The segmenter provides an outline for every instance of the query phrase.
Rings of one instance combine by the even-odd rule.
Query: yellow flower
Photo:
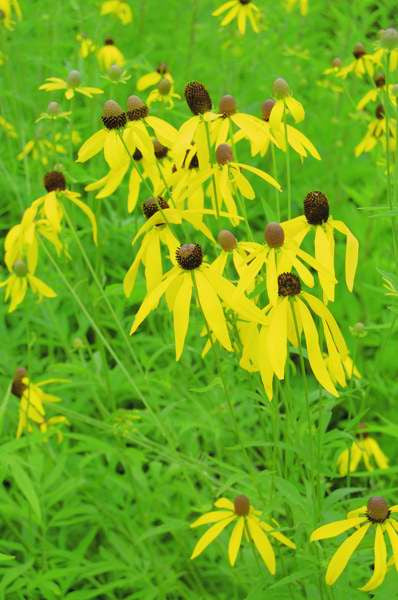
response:
[[[226,13],[221,20],[221,26],[226,26],[236,19],[238,28],[240,34],[244,36],[246,29],[246,21],[248,20],[250,23],[254,32],[259,33],[259,9],[252,0],[229,0],[224,3],[211,14],[216,17]]]
[[[103,93],[103,90],[94,87],[82,86],[80,85],[81,81],[81,77],[80,72],[76,70],[73,70],[69,72],[66,80],[55,77],[48,77],[45,83],[39,86],[39,90],[50,92],[60,90],[65,90],[65,99],[70,100],[74,97],[75,93],[79,93],[87,97],[91,98],[95,95]]]
[[[334,253],[335,247],[334,234],[335,230],[341,233],[346,237],[345,271],[345,277],[347,288],[352,291],[357,267],[359,246],[358,241],[347,226],[342,221],[333,219],[329,214],[329,203],[327,197],[320,191],[309,192],[304,201],[304,215],[287,221],[283,225],[286,234],[290,237],[294,237],[299,245],[308,233],[313,230],[315,234],[315,258],[325,269],[318,272],[319,280],[323,290],[324,296],[327,301],[333,301],[336,281],[334,263]]]
[[[100,66],[105,72],[113,65],[123,67],[125,63],[125,59],[121,51],[117,47],[114,43],[113,38],[106,38],[103,45],[97,52],[97,58]]]
[[[13,125],[6,120],[5,118],[0,115],[0,127],[5,133],[7,137],[12,138],[17,138],[17,134]]]
[[[159,63],[158,67],[154,70],[142,76],[138,79],[137,86],[137,91],[142,91],[148,88],[159,84],[162,79],[166,79],[172,84],[174,83],[171,75],[169,71],[167,63]]]
[[[353,53],[355,60],[346,66],[340,68],[335,76],[345,79],[349,73],[353,73],[360,78],[367,74],[371,78],[373,77],[375,64],[379,64],[382,56],[382,50],[378,50],[372,54],[367,53],[362,43],[358,43],[354,46]]]
[[[242,276],[249,254],[249,243],[245,242],[239,242],[231,231],[227,230],[222,230],[218,233],[217,240],[220,245],[222,250],[218,257],[211,264],[212,268],[216,269],[218,273],[223,274],[229,259],[232,258],[235,269],[239,276]],[[250,288],[246,288],[245,292]]]
[[[293,10],[298,5],[301,15],[306,16],[308,13],[308,0],[287,0],[287,9],[289,12]]]
[[[324,270],[322,266],[306,252],[300,249],[299,245],[294,238],[287,238],[283,224],[274,222],[267,224],[264,233],[265,243],[261,244],[255,242],[245,243],[248,254],[244,264],[241,268],[238,290],[246,291],[253,287],[256,278],[264,267],[266,267],[266,283],[268,298],[271,303],[276,303],[278,294],[278,284],[277,277],[282,273],[289,271],[294,267],[305,284],[309,287],[314,287],[314,278],[310,270],[304,263],[318,272]],[[329,274],[325,273],[325,278]]]
[[[147,105],[150,107],[153,103],[158,102],[164,103],[170,109],[174,107],[174,99],[180,99],[181,96],[175,92],[173,84],[169,79],[163,78],[159,82],[156,88],[151,91],[147,99]]]
[[[22,17],[22,14],[18,0],[0,0],[0,12],[1,10],[0,24],[3,24],[6,29],[10,30],[14,29],[15,22],[13,21],[14,17],[20,21]]]
[[[210,122],[211,136],[213,143],[217,146],[227,142],[232,143],[232,136],[234,125],[238,130],[233,137],[237,140],[244,138],[248,139],[252,145],[261,145],[266,137],[264,144],[269,141],[271,137],[268,131],[264,131],[263,124],[261,120],[251,115],[237,111],[236,101],[234,97],[230,95],[226,95],[221,98],[219,105],[219,114],[214,115],[214,119]]]
[[[113,85],[118,84],[125,84],[132,78],[123,67],[119,66],[116,64],[112,64],[107,70],[107,74],[100,76],[105,79],[113,84]]]
[[[235,286],[221,276],[208,264],[203,262],[203,253],[201,247],[197,244],[184,244],[177,249],[176,258],[178,264],[165,274],[160,284],[148,293],[136,315],[131,330],[132,335],[152,310],[156,309],[162,296],[166,294],[168,305],[173,314],[176,355],[176,361],[181,357],[188,328],[190,307],[193,289],[197,296],[198,305],[207,324],[209,334],[214,334],[216,340],[228,351],[232,351],[232,347],[222,303],[244,319],[250,321],[265,322],[263,313],[250,301],[236,290]]]
[[[17,160],[24,160],[27,156],[32,156],[33,160],[37,160],[41,162],[43,166],[47,166],[49,163],[49,159],[55,154],[66,154],[66,147],[61,142],[61,134],[58,133],[53,136],[52,141],[43,136],[43,132],[39,130],[35,138],[27,142],[24,146],[22,150],[17,156]]]
[[[53,290],[37,277],[34,274],[35,269],[30,270],[29,265],[29,258],[27,264],[24,259],[19,259],[14,262],[10,271],[10,276],[4,281],[0,283],[0,288],[5,286],[5,301],[11,300],[8,310],[9,313],[13,312],[24,299],[29,286],[32,292],[38,296],[40,301],[43,297],[52,298],[57,295]]]
[[[383,73],[377,73],[373,78],[374,83],[375,87],[367,92],[360,100],[357,105],[357,110],[362,110],[366,107],[368,103],[377,101],[382,99],[386,92],[387,92],[390,99],[393,104],[395,101],[393,90],[393,85],[385,86],[385,77]]]
[[[193,142],[195,143],[198,161],[201,169],[209,163],[209,150],[207,132],[207,122],[213,119],[215,114],[211,112],[212,108],[212,101],[207,90],[203,84],[194,80],[186,85],[184,91],[184,96],[189,107],[194,116],[187,120],[180,128],[172,150],[175,160],[177,168],[181,166],[185,160],[187,151]]]
[[[80,57],[84,59],[88,57],[92,53],[96,52],[96,46],[94,42],[85,34],[80,34],[80,33],[76,35],[76,41],[80,44],[79,53]]]
[[[35,384],[30,379],[25,368],[18,368],[13,379],[12,389],[12,393],[20,399],[19,404],[19,420],[16,434],[16,438],[20,438],[24,431],[31,433],[35,424],[44,434],[52,426],[59,424],[69,424],[68,420],[63,416],[46,417],[46,404],[58,403],[62,400],[59,397],[45,393],[42,389],[44,386],[55,383],[62,383],[66,380],[50,379]],[[62,441],[62,433],[57,431],[58,440]]]
[[[264,310],[269,321],[261,328],[258,350],[258,362],[261,372],[263,368],[269,373],[269,361],[275,374],[280,380],[284,378],[286,362],[288,357],[288,342],[298,349],[303,332],[304,334],[308,359],[314,375],[321,385],[334,396],[338,394],[327,367],[320,345],[318,332],[311,311],[320,318],[325,336],[328,335],[329,343],[332,350],[330,354],[330,360],[338,363],[348,355],[348,350],[342,334],[332,314],[320,300],[311,294],[302,291],[299,278],[294,273],[282,273],[277,277],[278,295],[275,303],[270,303]]]
[[[218,146],[216,150],[216,156],[217,164],[213,166],[208,167],[198,174],[198,180],[203,183],[209,178],[213,178],[215,186],[216,192],[210,186],[209,191],[212,201],[213,207],[217,212],[224,204],[231,215],[231,221],[236,224],[238,215],[234,197],[237,189],[243,197],[250,200],[255,198],[255,192],[251,185],[241,171],[247,171],[255,175],[279,191],[282,189],[279,184],[274,178],[264,171],[250,165],[236,162],[233,159],[233,151],[231,146],[225,143]]]
[[[40,114],[39,118],[37,118],[35,122],[39,122],[43,120],[51,120],[64,119],[69,120],[70,115],[72,114],[71,111],[62,111],[60,106],[58,102],[52,101],[48,104],[47,111]]]
[[[269,536],[292,549],[296,548],[294,543],[279,531],[278,527],[270,525],[260,519],[261,511],[255,510],[246,496],[240,494],[233,502],[225,498],[220,498],[213,505],[221,510],[206,513],[191,524],[192,528],[207,524],[213,524],[198,541],[191,555],[191,559],[196,559],[221,533],[228,525],[234,522],[235,524],[230,537],[228,547],[228,556],[231,567],[235,564],[240,548],[243,536],[250,543],[254,544],[269,572],[274,575],[276,571],[276,563],[274,551],[270,542]]]
[[[342,573],[351,557],[369,530],[373,530],[375,534],[374,543],[374,569],[370,580],[359,590],[368,592],[375,589],[382,584],[387,570],[387,549],[384,536],[387,532],[393,553],[393,558],[396,569],[398,572],[398,522],[391,516],[398,511],[398,505],[389,507],[385,499],[381,497],[371,497],[366,505],[348,513],[347,518],[322,526],[313,532],[310,539],[313,541],[335,537],[354,527],[356,531],[349,536],[339,547],[331,559],[328,566],[325,579],[328,585],[333,585]]]
[[[269,121],[271,132],[279,131],[286,119],[286,114],[290,113],[296,123],[303,121],[305,116],[305,112],[301,103],[292,96],[288,83],[282,78],[277,78],[273,83],[272,90],[276,100],[270,112]]]
[[[363,460],[366,468],[369,472],[373,470],[372,457],[378,468],[383,469],[387,469],[389,465],[388,459],[380,448],[376,440],[369,435],[366,431],[366,424],[360,422],[358,426],[359,430],[357,437],[349,449],[345,449],[339,456],[337,460],[337,464],[340,476],[345,476],[349,473],[355,472],[358,468],[360,462]]]
[[[127,2],[120,0],[107,0],[102,2],[100,15],[105,16],[111,14],[113,14],[120,20],[123,25],[127,25],[132,22],[133,17],[131,8]]]
[[[378,143],[384,148],[386,147],[386,141],[387,121],[386,119],[383,105],[379,104],[376,108],[375,113],[376,118],[369,123],[366,134],[359,144],[355,148],[355,156],[360,156],[362,153],[371,152]],[[389,122],[389,142],[390,150],[394,151],[396,147],[396,119],[390,117]]]

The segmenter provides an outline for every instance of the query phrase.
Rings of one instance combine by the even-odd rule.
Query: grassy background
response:
[[[384,294],[380,270],[394,272],[389,220],[373,217],[375,207],[386,205],[385,175],[377,153],[356,159],[352,150],[366,132],[367,116],[356,113],[354,104],[369,89],[366,82],[348,79],[346,91],[338,95],[324,85],[323,71],[336,55],[349,63],[353,44],[362,40],[371,50],[378,29],[398,22],[395,1],[360,2],[311,0],[308,17],[286,13],[282,2],[257,1],[264,11],[264,32],[238,37],[234,29],[220,30],[210,11],[220,3],[204,0],[132,1],[134,23],[124,28],[116,19],[99,17],[98,2],[21,0],[24,16],[13,33],[2,33],[1,49],[9,58],[0,69],[0,113],[16,127],[16,141],[2,135],[0,166],[0,240],[29,204],[43,193],[42,174],[61,164],[68,179],[100,217],[101,279],[106,294],[127,333],[145,290],[142,276],[132,298],[125,300],[120,283],[135,254],[129,243],[141,215],[126,213],[126,185],[98,206],[98,201],[83,192],[84,184],[105,174],[102,158],[82,166],[61,155],[51,157],[48,169],[31,159],[15,160],[27,139],[70,131],[62,121],[34,123],[51,99],[68,106],[60,93],[48,94],[37,90],[47,76],[65,77],[71,68],[81,69],[85,84],[105,87],[105,94],[91,100],[77,97],[73,109],[74,126],[84,140],[99,128],[102,102],[111,95],[123,105],[139,76],[166,60],[181,94],[186,81],[196,79],[206,84],[216,105],[222,93],[234,94],[242,111],[260,115],[260,104],[271,95],[271,83],[278,75],[286,78],[307,112],[301,129],[319,149],[323,161],[293,159],[293,196],[297,215],[307,192],[318,188],[329,196],[334,217],[344,220],[361,241],[360,261],[354,295],[347,292],[343,283],[344,244],[337,243],[339,282],[333,310],[363,376],[335,400],[320,391],[312,380],[313,425],[319,444],[319,505],[314,507],[311,481],[302,470],[309,458],[309,436],[304,413],[303,383],[298,372],[292,376],[288,412],[285,402],[269,404],[264,397],[258,377],[237,369],[236,358],[223,355],[222,369],[251,463],[251,471],[237,441],[213,360],[201,360],[200,320],[193,310],[187,346],[180,364],[175,363],[170,315],[163,309],[154,314],[128,344],[117,328],[106,301],[93,283],[69,231],[64,232],[73,261],[60,261],[61,269],[92,318],[83,313],[53,267],[42,257],[40,274],[58,293],[58,298],[38,305],[31,297],[11,316],[1,304],[0,339],[1,427],[0,464],[0,551],[15,556],[12,562],[0,562],[0,598],[13,599],[206,599],[358,598],[367,596],[355,590],[370,576],[371,547],[365,544],[333,591],[320,591],[319,582],[335,542],[324,543],[321,554],[308,544],[308,533],[320,523],[343,517],[346,509],[360,505],[358,497],[381,494],[397,504],[397,420],[396,311]],[[233,496],[245,492],[268,521],[272,514],[299,546],[296,553],[277,548],[278,573],[274,579],[258,564],[248,544],[243,547],[236,567],[231,570],[226,559],[226,533],[193,563],[188,559],[200,531],[189,531],[189,522],[219,495]],[[61,444],[33,435],[15,441],[18,401],[10,393],[10,381],[17,366],[26,366],[34,380],[56,376],[68,378],[69,383],[54,388],[64,401],[58,409],[72,421]],[[370,423],[393,466],[386,472],[360,473],[349,481],[337,478],[336,457],[349,443],[359,418]],[[99,43],[111,35],[128,60],[129,82],[112,90],[100,74],[94,55],[82,62],[74,36],[83,31]],[[266,200],[271,220],[274,216],[273,192],[259,185],[257,199],[248,205],[252,225],[261,241],[264,219],[260,195]],[[154,107],[153,112],[178,126],[190,115],[182,101],[170,112]],[[85,220],[73,212],[86,250],[94,262],[97,258]],[[396,574],[391,571],[375,599],[398,598]],[[360,320],[367,327],[364,339],[351,336],[350,327]],[[241,156],[253,164],[270,169],[270,160]],[[284,156],[278,156],[281,183],[285,183]],[[108,343],[120,361],[109,354]]]

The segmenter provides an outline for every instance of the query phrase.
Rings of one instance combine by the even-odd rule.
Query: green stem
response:
[[[286,161],[286,173],[287,183],[288,205],[288,219],[291,219],[292,211],[292,201],[291,178],[290,154],[289,147],[288,138],[287,121],[287,117],[286,104],[284,104],[283,120],[285,137],[286,151],[285,155]]]

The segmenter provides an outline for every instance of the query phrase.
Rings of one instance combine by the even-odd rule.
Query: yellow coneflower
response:
[[[147,99],[147,104],[149,107],[154,103],[159,102],[165,104],[168,109],[174,108],[174,99],[181,99],[181,96],[175,92],[173,84],[169,79],[163,78],[159,82],[156,88],[151,91]]]
[[[373,530],[375,534],[374,545],[374,569],[370,580],[359,590],[367,592],[373,590],[382,584],[387,570],[387,549],[384,536],[386,532],[393,552],[393,558],[396,569],[398,572],[398,521],[391,516],[398,511],[398,505],[389,507],[385,499],[377,496],[369,499],[367,506],[363,506],[348,513],[347,518],[320,527],[313,532],[310,539],[314,541],[335,537],[354,527],[356,531],[349,536],[340,546],[330,560],[326,573],[325,580],[328,585],[333,585],[341,575],[351,557],[369,530]]]
[[[334,301],[334,293],[336,281],[335,277],[334,258],[335,243],[334,238],[334,232],[338,231],[346,237],[345,276],[347,288],[352,292],[358,260],[359,243],[348,227],[341,220],[335,220],[329,213],[329,203],[326,195],[319,191],[309,192],[304,201],[304,215],[285,222],[283,226],[288,236],[294,237],[299,244],[312,229],[315,234],[315,259],[324,267],[324,271],[317,272],[326,300]]]
[[[76,34],[76,41],[80,44],[79,51],[79,56],[84,59],[88,57],[88,56],[96,51],[96,45],[87,35],[83,33]]]
[[[16,156],[18,161],[24,160],[26,157],[31,156],[33,160],[37,160],[41,162],[43,166],[47,166],[49,164],[49,160],[53,155],[60,154],[66,154],[67,150],[61,142],[63,138],[59,132],[54,135],[51,141],[45,137],[43,137],[43,132],[39,129],[35,138],[26,142],[20,153]]]
[[[33,293],[37,295],[40,301],[43,298],[54,298],[56,293],[33,273],[35,273],[36,265],[32,259],[28,256],[26,261],[22,258],[16,260],[12,266],[9,277],[4,281],[0,283],[0,288],[5,286],[5,301],[10,300],[8,311],[9,313],[13,312],[24,299],[29,286]]]
[[[220,6],[220,7],[213,11],[212,15],[216,17],[226,13],[223,17],[220,24],[222,26],[227,26],[234,20],[236,20],[240,35],[244,35],[246,30],[246,22],[249,21],[254,32],[259,33],[259,17],[260,11],[256,4],[251,0],[229,0]]]
[[[181,357],[188,328],[190,307],[193,289],[197,294],[198,303],[210,333],[214,334],[216,340],[228,351],[232,351],[232,347],[222,303],[244,319],[249,321],[266,322],[263,313],[255,305],[242,294],[238,293],[234,285],[220,275],[207,263],[203,263],[203,253],[200,245],[191,243],[180,245],[176,252],[176,260],[178,264],[165,274],[160,284],[148,293],[136,315],[131,330],[131,335],[135,332],[150,312],[157,307],[162,296],[166,294],[169,307],[173,314],[176,355],[177,361]]]
[[[5,133],[7,137],[16,139],[17,138],[17,134],[13,125],[7,121],[4,117],[0,116],[0,127]]]
[[[269,536],[290,548],[295,549],[296,545],[283,534],[279,530],[278,524],[274,521],[275,525],[270,525],[260,518],[261,512],[252,507],[247,496],[239,494],[233,502],[226,498],[220,498],[214,503],[215,507],[222,510],[207,512],[191,524],[192,528],[209,524],[213,524],[198,541],[191,555],[191,559],[198,557],[221,533],[230,523],[235,523],[228,545],[228,557],[230,565],[234,566],[241,546],[242,538],[254,544],[269,572],[274,575],[276,571],[275,553],[270,542]]]
[[[142,76],[138,79],[137,86],[137,91],[145,91],[148,87],[152,87],[159,84],[162,79],[166,79],[172,84],[174,83],[170,72],[167,63],[159,63],[156,69]]]
[[[203,183],[199,177],[200,172],[199,162],[195,147],[193,146],[187,151],[182,164],[178,169],[173,162],[171,173],[167,175],[167,180],[169,185],[173,190],[173,195],[176,205],[194,210],[200,211],[204,208],[205,200],[205,195],[203,187]],[[202,219],[200,212],[196,214],[199,223]]]
[[[37,383],[33,383],[28,376],[27,370],[21,367],[16,370],[12,385],[12,393],[19,398],[19,418],[16,437],[20,438],[24,431],[31,433],[35,424],[43,434],[47,432],[49,427],[60,424],[68,425],[69,423],[66,417],[62,416],[46,417],[46,405],[60,402],[62,400],[57,396],[48,394],[42,390],[42,387],[56,383],[64,383],[66,380],[52,379],[47,380]],[[58,440],[62,441],[62,433],[57,431]]]
[[[207,121],[214,119],[214,114],[212,111],[212,101],[208,92],[204,85],[196,80],[186,85],[184,91],[185,100],[194,116],[189,119],[180,127],[175,143],[172,148],[173,155],[175,156],[176,166],[180,167],[183,163],[186,157],[186,153],[193,141],[196,147],[197,157],[201,167],[207,166],[209,162],[209,151],[207,133]]]
[[[233,137],[239,139],[246,138],[253,144],[261,144],[266,137],[264,143],[269,142],[271,135],[267,132],[264,133],[261,120],[251,115],[237,111],[236,99],[230,95],[226,95],[221,98],[219,105],[219,112],[210,123],[211,136],[215,146],[228,142],[232,143]],[[234,126],[239,131],[233,132]],[[236,134],[241,133],[239,137]]]
[[[253,286],[256,278],[262,269],[266,266],[266,284],[269,301],[275,304],[278,293],[278,277],[281,273],[289,271],[293,268],[297,271],[300,277],[308,287],[314,287],[314,278],[308,267],[318,271],[324,271],[322,265],[300,248],[298,243],[292,238],[286,237],[285,231],[282,225],[276,222],[271,222],[265,226],[263,245],[253,241],[248,249],[248,255],[244,264],[241,269],[238,288],[245,292]],[[325,277],[329,276],[326,272]]]
[[[301,122],[305,116],[305,112],[301,103],[292,96],[288,83],[282,78],[277,78],[273,83],[272,90],[276,100],[272,107],[269,117],[269,122],[272,133],[280,130],[283,123],[286,119],[286,114],[289,113],[293,118],[296,123]]]
[[[97,58],[100,66],[104,71],[108,71],[112,65],[123,67],[125,63],[125,59],[121,51],[117,47],[114,42],[113,38],[106,38],[102,47],[97,50]]]
[[[124,68],[115,64],[112,64],[107,70],[106,75],[100,76],[113,84],[113,85],[122,84],[126,84],[131,78],[131,77]]]
[[[373,78],[373,80],[375,87],[367,92],[360,100],[357,105],[357,110],[362,110],[366,107],[368,103],[378,101],[383,94],[387,91],[391,99],[393,98],[392,89],[392,85],[389,85],[386,90],[385,83],[386,85],[385,76],[383,73],[376,73]]]
[[[336,75],[341,78],[346,78],[348,74],[352,73],[360,78],[367,74],[371,78],[373,77],[374,73],[375,64],[379,63],[380,59],[380,52],[378,51],[373,54],[368,54],[365,49],[364,45],[361,43],[357,43],[353,49],[353,53],[355,60],[346,66],[339,69]]]
[[[379,104],[375,110],[375,118],[369,123],[366,134],[359,144],[355,148],[355,156],[359,156],[363,153],[371,152],[379,143],[384,149],[387,145],[386,142],[387,120],[385,117],[385,113],[383,105]],[[389,149],[393,151],[395,150],[397,142],[396,137],[396,119],[390,118],[388,123],[389,127]]]
[[[33,205],[38,212],[42,213],[56,236],[58,236],[61,229],[61,223],[64,217],[63,200],[67,200],[79,208],[89,220],[92,230],[93,241],[96,245],[98,236],[96,218],[89,206],[82,201],[79,193],[71,191],[66,188],[66,182],[63,173],[57,171],[53,171],[46,174],[44,178],[44,185],[47,191],[46,195],[41,197],[34,201]]]
[[[377,441],[368,434],[366,423],[359,423],[358,428],[358,433],[355,440],[352,444],[350,448],[344,450],[339,456],[337,460],[337,464],[340,476],[344,476],[357,470],[360,463],[363,460],[365,467],[368,471],[372,471],[375,463],[379,469],[387,469],[389,465],[388,459],[381,449]]]
[[[120,20],[123,25],[127,25],[132,22],[133,16],[131,8],[127,2],[123,0],[107,0],[102,2],[100,15],[104,16],[113,14]]]
[[[264,310],[269,320],[260,330],[260,344],[258,348],[258,363],[260,367],[264,361],[270,361],[273,370],[278,379],[284,379],[286,362],[288,357],[288,340],[295,348],[299,347],[302,334],[304,333],[308,359],[314,375],[321,385],[334,396],[339,396],[328,370],[320,345],[318,332],[311,311],[321,319],[323,331],[329,333],[330,340],[333,345],[333,355],[329,358],[334,361],[337,354],[344,358],[348,355],[348,350],[342,334],[332,314],[320,300],[311,294],[302,291],[300,279],[294,273],[282,273],[277,278],[278,294],[276,302],[267,306]],[[266,349],[263,353],[262,348]]]
[[[48,105],[46,112],[41,113],[39,117],[37,118],[35,122],[39,122],[43,120],[53,120],[64,119],[69,120],[70,115],[72,114],[71,111],[62,111],[60,106],[58,102],[52,101]]]
[[[299,9],[302,16],[306,16],[308,13],[308,0],[287,0],[287,4],[286,7],[289,12],[293,11],[297,5]]]
[[[98,94],[102,94],[103,90],[95,87],[87,86],[81,86],[81,76],[79,70],[71,70],[65,80],[55,77],[51,77],[47,78],[45,83],[39,86],[39,90],[50,92],[61,90],[65,90],[65,98],[69,100],[73,99],[76,92],[90,98]]]
[[[287,149],[286,140],[288,145],[303,158],[306,158],[309,154],[318,160],[322,159],[317,150],[310,140],[301,132],[296,128],[288,124],[282,124],[278,127],[274,126],[271,133],[270,123],[269,123],[272,112],[276,102],[273,98],[268,98],[262,105],[263,120],[261,122],[261,133],[266,132],[261,137],[260,144],[252,143],[252,154],[256,155],[259,151],[262,156],[267,152],[270,142],[274,143],[278,148],[284,151]]]
[[[14,29],[15,22],[14,17],[18,20],[22,20],[22,14],[19,2],[18,0],[0,0],[0,10],[1,14],[0,21],[0,25],[3,25],[6,29],[10,30]]]
[[[221,248],[221,252],[217,258],[211,263],[212,268],[216,269],[222,276],[229,260],[231,258],[237,273],[241,276],[243,272],[249,254],[248,247],[248,242],[238,242],[234,234],[228,230],[222,230],[218,233],[217,240]]]

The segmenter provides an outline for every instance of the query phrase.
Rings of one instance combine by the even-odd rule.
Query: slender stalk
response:
[[[209,158],[212,169],[212,173],[211,177],[215,204],[216,214],[218,220],[220,216],[220,208],[218,196],[216,183],[215,182],[215,178],[213,170],[215,162],[212,158],[212,151],[210,137],[209,127],[208,122],[203,119],[202,122],[205,126],[207,144],[208,146]]]
[[[389,90],[390,60],[390,54],[389,50],[386,54],[385,73],[385,84],[384,95],[385,99],[384,106],[386,126],[386,150],[387,176],[387,198],[390,211],[393,212],[394,192],[391,175],[391,146],[390,123],[390,102],[388,88]],[[397,265],[398,255],[398,248],[396,226],[395,216],[391,214],[392,241],[395,263]]]
[[[283,117],[285,138],[286,150],[285,154],[286,162],[286,173],[287,183],[288,205],[288,219],[290,219],[292,214],[292,200],[291,177],[290,153],[288,139],[287,120],[287,116],[286,105],[285,103],[284,108]]]

